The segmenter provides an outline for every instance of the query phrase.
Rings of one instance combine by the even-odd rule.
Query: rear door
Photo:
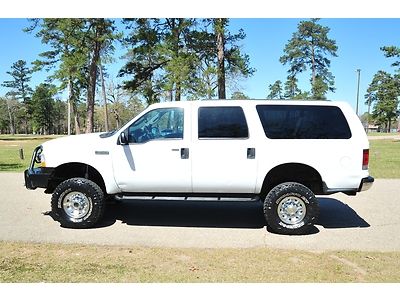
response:
[[[191,149],[192,165],[192,174],[193,192],[198,193],[254,193],[255,189],[257,165],[257,155],[254,142],[252,141],[244,111],[241,106],[202,106],[198,107],[194,106],[192,113],[193,114],[192,123],[192,145]]]

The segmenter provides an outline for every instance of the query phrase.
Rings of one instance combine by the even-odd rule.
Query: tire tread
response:
[[[59,184],[54,191],[51,200],[51,208],[53,216],[61,225],[62,227],[73,228],[89,228],[94,226],[103,216],[105,209],[105,205],[104,194],[101,188],[94,182],[90,180],[84,178],[76,177],[64,181]],[[86,192],[90,193],[90,197],[92,198],[92,212],[90,216],[85,220],[81,222],[74,222],[68,219],[63,210],[58,207],[59,198],[64,191],[69,188],[75,188],[82,189],[86,184]]]

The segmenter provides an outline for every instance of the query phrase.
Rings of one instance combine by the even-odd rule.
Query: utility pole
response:
[[[357,96],[356,109],[356,113],[358,117],[358,110],[359,98],[359,94],[360,78],[360,73],[361,69],[358,69],[356,70],[358,74],[357,92]]]

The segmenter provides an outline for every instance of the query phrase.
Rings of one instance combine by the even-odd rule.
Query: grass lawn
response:
[[[386,140],[370,140],[370,173],[373,177],[378,178],[400,178],[400,140],[393,140],[390,139]]]
[[[385,253],[379,252],[330,251],[319,253],[291,250],[276,250],[265,248],[237,249],[185,249],[76,245],[38,244],[30,243],[0,242],[0,282],[131,282],[135,283],[152,282],[263,282],[271,283],[276,282],[400,282],[400,252]]]
[[[0,171],[16,172],[20,172],[24,170],[29,166],[32,154],[35,147],[48,140],[59,136],[54,136],[14,135],[0,135]],[[19,149],[23,149],[24,155],[24,160],[20,160]]]

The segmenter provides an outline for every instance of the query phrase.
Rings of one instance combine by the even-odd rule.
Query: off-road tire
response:
[[[60,223],[62,227],[73,228],[88,228],[92,227],[102,218],[105,207],[105,199],[103,191],[97,184],[90,180],[83,178],[71,178],[60,183],[56,188],[52,196],[51,205],[53,217]]]
[[[310,189],[303,185],[295,182],[285,182],[274,187],[267,195],[264,202],[264,213],[269,231],[280,234],[296,235],[308,233],[316,221],[319,215],[319,209],[318,202],[314,194]]]

